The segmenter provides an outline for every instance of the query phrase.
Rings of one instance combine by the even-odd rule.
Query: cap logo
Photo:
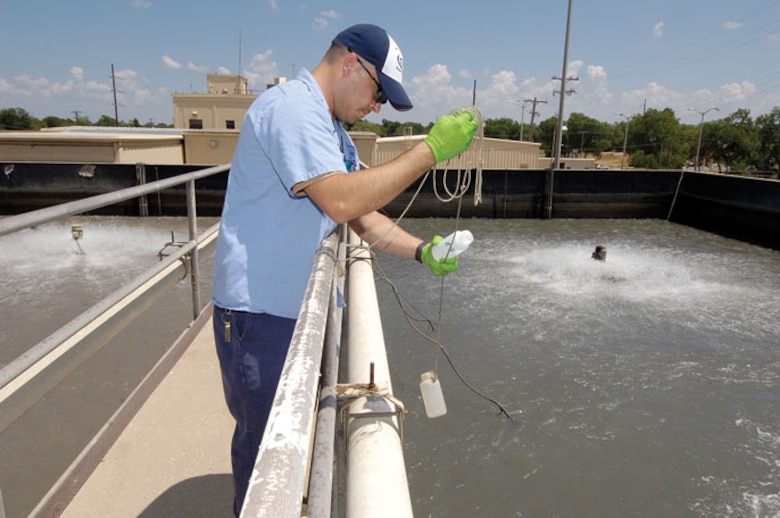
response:
[[[400,83],[402,83],[403,68],[403,56],[399,47],[393,38],[389,34],[387,35],[389,42],[386,59],[381,71],[386,74],[386,75]]]

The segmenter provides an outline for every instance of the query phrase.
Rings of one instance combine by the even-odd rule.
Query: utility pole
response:
[[[532,106],[530,126],[531,126],[530,131],[530,142],[534,142],[534,124],[535,116],[540,114],[536,110],[537,104],[547,104],[547,101],[543,100],[540,100],[535,97],[532,101]]]
[[[78,125],[79,123],[79,114],[82,113],[78,110],[71,111],[71,113],[73,113],[75,117],[75,124]]]
[[[507,104],[521,104],[521,122],[520,141],[523,142],[524,130],[524,125],[525,105],[531,101],[527,99],[525,100],[518,100],[506,101]]]
[[[630,117],[625,115],[621,113],[616,114],[621,117],[625,117],[626,121],[625,131],[624,136],[623,150],[621,158],[620,169],[623,170],[624,160],[626,155],[627,141],[629,125]]]
[[[114,65],[112,62],[111,67],[111,71],[113,90],[114,109],[115,113],[115,127],[119,126],[118,112],[117,93],[115,76]]]
[[[562,138],[564,111],[564,101],[566,96],[575,91],[566,91],[566,79],[577,80],[576,78],[567,78],[569,44],[571,20],[572,6],[573,0],[568,0],[568,9],[563,60],[562,74],[560,78],[552,78],[561,80],[559,111],[557,123],[555,143],[553,151],[555,159],[554,160],[553,170],[558,169],[560,165],[560,158],[562,142]]]
[[[716,107],[712,107],[705,111],[700,111],[694,108],[688,108],[689,111],[695,111],[701,115],[701,119],[699,127],[699,131],[697,147],[695,163],[695,170],[698,171],[700,170],[700,166],[699,161],[702,138],[704,118],[707,113],[713,110],[718,111],[720,109]]]

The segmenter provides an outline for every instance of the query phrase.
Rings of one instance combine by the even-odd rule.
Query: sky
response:
[[[206,73],[241,73],[259,94],[277,76],[292,77],[302,68],[314,69],[336,33],[355,23],[373,23],[384,27],[398,43],[404,55],[404,85],[415,107],[409,112],[397,112],[389,104],[367,118],[371,122],[392,121],[428,123],[474,101],[485,118],[508,117],[527,124],[531,118],[531,99],[538,99],[536,121],[553,117],[559,112],[569,0],[513,0],[469,2],[458,0],[431,0],[380,2],[352,0],[309,1],[263,0],[29,0],[20,2],[0,0],[0,109],[21,107],[38,119],[51,115],[64,118],[114,116],[114,89],[120,120],[172,124],[172,93],[206,92]],[[566,73],[564,118],[575,112],[606,122],[615,122],[650,109],[672,108],[683,124],[698,124],[705,113],[707,121],[724,117],[742,108],[749,109],[754,118],[780,106],[780,0],[655,0],[647,3],[622,0],[572,0]]]

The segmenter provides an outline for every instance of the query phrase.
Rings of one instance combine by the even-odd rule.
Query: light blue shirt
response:
[[[223,308],[297,319],[316,250],[321,242],[337,225],[306,196],[295,196],[292,189],[294,185],[326,173],[345,170],[345,163],[358,164],[356,147],[341,124],[333,119],[320,88],[310,73],[303,68],[296,79],[273,87],[261,95],[250,107],[245,116],[229,174],[216,251],[213,302]]]

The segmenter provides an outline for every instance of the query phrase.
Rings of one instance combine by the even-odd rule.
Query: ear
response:
[[[345,56],[342,62],[342,72],[345,77],[349,76],[352,72],[357,64],[357,58],[355,52],[348,52]]]

